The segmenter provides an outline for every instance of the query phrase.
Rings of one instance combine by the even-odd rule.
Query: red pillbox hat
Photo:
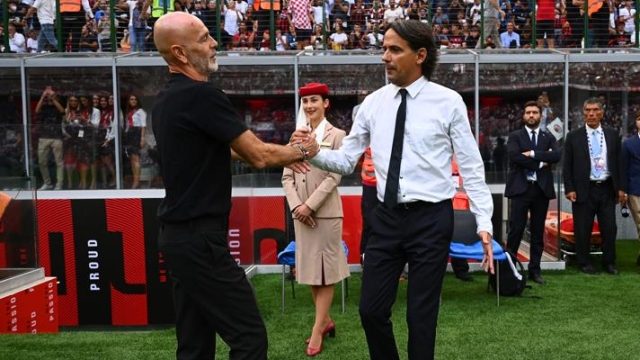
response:
[[[299,94],[302,98],[303,97],[311,95],[317,95],[328,96],[329,92],[329,88],[326,84],[318,83],[309,83],[299,89]]]

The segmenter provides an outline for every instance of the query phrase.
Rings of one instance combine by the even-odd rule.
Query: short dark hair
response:
[[[427,80],[431,80],[431,77],[437,65],[439,54],[434,39],[432,30],[430,26],[418,20],[407,20],[405,21],[395,21],[388,24],[386,30],[392,30],[408,43],[412,50],[416,52],[421,48],[425,48],[427,52],[426,60],[422,64],[422,74]]]
[[[599,109],[602,110],[604,109],[603,104],[598,97],[589,97],[583,104],[583,110],[588,105],[594,104],[598,105]]]
[[[530,107],[534,106],[537,107],[541,114],[542,112],[542,107],[535,101],[530,101],[526,102],[523,108],[524,109],[528,108],[526,107]]]

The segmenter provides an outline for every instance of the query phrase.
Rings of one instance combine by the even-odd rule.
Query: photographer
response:
[[[56,93],[52,90],[51,86],[47,86],[42,95],[36,107],[35,112],[37,124],[37,128],[39,135],[37,151],[39,168],[44,184],[39,190],[52,190],[54,187],[48,168],[48,157],[49,151],[53,152],[56,165],[56,175],[55,190],[62,190],[64,171],[63,162],[62,121],[65,110],[58,100]]]

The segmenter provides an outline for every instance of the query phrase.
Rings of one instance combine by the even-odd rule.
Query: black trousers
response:
[[[599,185],[590,185],[588,199],[584,202],[576,202],[572,203],[572,208],[574,219],[575,248],[578,262],[580,266],[584,266],[591,265],[590,252],[590,245],[594,216],[597,216],[602,242],[601,246],[602,254],[602,265],[611,265],[615,264],[616,256],[615,241],[617,233],[617,228],[615,214],[615,202],[613,186],[611,180]]]
[[[537,183],[528,184],[528,188],[525,193],[511,197],[508,235],[507,240],[507,250],[517,255],[518,251],[525,229],[528,219],[530,226],[530,252],[528,269],[530,274],[539,274],[541,269],[540,264],[544,246],[543,240],[544,232],[544,228],[549,201]]]
[[[361,255],[365,253],[366,248],[371,232],[371,224],[372,220],[373,212],[378,203],[377,194],[377,190],[376,186],[369,186],[363,184],[362,187],[361,208],[362,222],[362,231],[360,249],[360,253]]]
[[[243,269],[239,267],[230,254],[227,243],[228,218],[206,218],[178,224],[162,224],[160,228],[159,247],[168,266],[174,286],[174,302],[176,314],[176,331],[178,344],[176,355],[178,360],[197,359],[215,359],[216,333],[230,346],[229,359],[267,359],[267,338],[266,329],[259,313],[253,289],[246,277]]]
[[[409,277],[407,301],[407,320],[409,333],[408,352],[410,360],[428,360],[434,358],[435,339],[441,289],[446,268],[450,242],[453,234],[453,210],[451,201],[447,200],[437,203],[419,202],[407,209],[396,208],[390,209],[380,203],[373,212],[372,233],[366,250],[362,284],[362,295],[360,303],[360,315],[372,360],[395,360],[399,358],[391,321],[391,308],[396,299],[399,277],[405,264],[409,263]]]
[[[469,269],[469,265],[467,259],[461,258],[452,257],[451,259],[451,263],[452,269],[456,275],[461,275],[465,273],[468,273]]]

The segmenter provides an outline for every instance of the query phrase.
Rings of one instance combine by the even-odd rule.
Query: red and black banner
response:
[[[34,242],[34,214],[31,201],[13,201],[11,206],[18,206],[11,218],[3,217],[0,228],[0,267],[44,267],[46,275],[56,277],[58,281],[59,323],[64,326],[87,325],[136,325],[169,324],[174,322],[171,279],[157,244],[158,233],[157,208],[160,198],[137,198],[115,199],[37,199],[37,254]],[[229,251],[240,265],[261,264],[277,264],[277,252],[284,249],[291,239],[285,231],[285,205],[283,196],[254,196],[250,197],[234,197],[228,235]],[[360,195],[343,195],[344,222],[343,238],[349,250],[348,263],[358,264],[361,230]],[[500,206],[494,214],[494,226],[498,225],[502,212]],[[494,204],[501,204],[501,197],[495,195]]]
[[[0,267],[43,267],[47,276],[55,276],[58,281],[59,319],[62,326],[89,325],[135,325],[168,324],[173,322],[172,286],[169,274],[157,245],[158,227],[156,212],[160,199],[148,198],[131,198],[127,199],[42,199],[37,201],[37,254],[34,245],[33,209],[27,206],[29,202],[14,201],[13,205],[23,203],[25,210],[0,231]],[[277,254],[290,242],[285,233],[284,197],[236,197],[229,221],[229,251],[240,265],[277,263]],[[357,264],[361,225],[359,196],[344,196],[345,224],[344,239],[350,248],[349,261]]]
[[[155,215],[159,199],[92,199],[88,200],[38,200],[39,262],[48,275],[57,276],[59,283],[61,325],[101,324],[106,325],[141,325],[167,323],[172,323],[171,286],[157,249],[157,223]]]

